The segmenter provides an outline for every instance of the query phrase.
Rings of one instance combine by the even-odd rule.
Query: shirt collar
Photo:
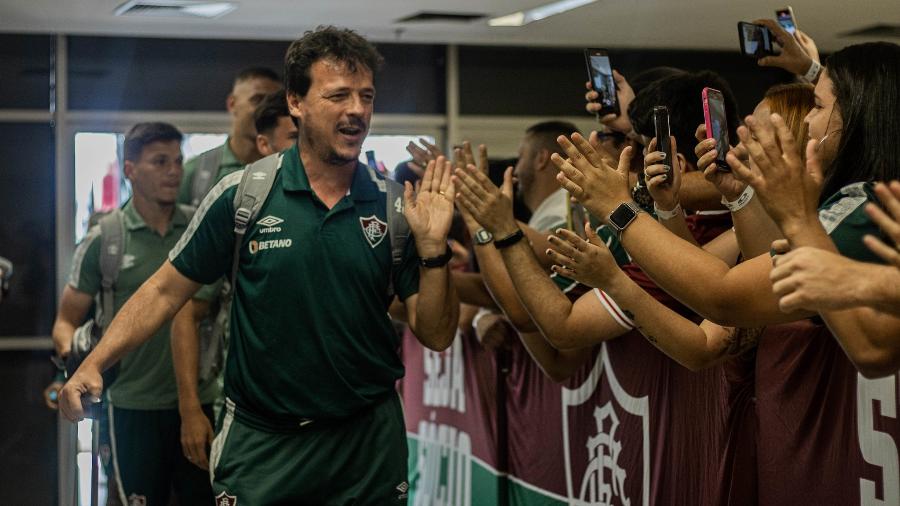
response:
[[[285,191],[312,191],[305,169],[299,155],[299,148],[297,143],[285,152],[281,170],[282,174],[282,184]],[[368,168],[362,162],[357,164],[350,190],[350,196],[355,201],[369,201],[377,199],[379,191],[377,183],[373,181]]]
[[[222,156],[220,166],[236,166],[241,167],[245,164],[238,160],[233,152],[230,147],[230,136],[227,136],[223,146],[222,152]]]
[[[149,228],[145,221],[137,211],[136,207],[134,206],[133,199],[129,199],[122,210],[124,217],[123,223],[127,231],[132,231],[144,228]],[[173,214],[173,218],[169,225],[168,230],[172,230],[173,227],[178,226],[184,228],[188,222],[187,216],[180,205],[176,205]]]

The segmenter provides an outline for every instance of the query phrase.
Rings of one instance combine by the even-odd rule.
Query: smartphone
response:
[[[775,11],[777,21],[786,31],[792,35],[795,34],[797,27],[792,7],[788,6]]]
[[[603,106],[597,114],[598,119],[603,116],[611,114],[619,115],[619,105],[610,61],[606,49],[592,48],[584,49],[585,58],[588,71],[589,79],[592,84],[593,90],[600,94],[598,101]]]
[[[568,198],[569,194],[567,194],[569,204],[567,210],[567,228],[575,233],[583,239],[587,239],[584,228],[585,224],[588,223],[589,218],[587,213],[583,206],[579,203],[571,201],[571,198]]]
[[[708,139],[716,139],[716,145],[717,157],[715,161],[717,168],[721,171],[731,171],[725,160],[725,156],[730,147],[727,122],[725,112],[724,99],[721,91],[707,87],[702,90],[703,109],[705,120],[705,125]]]
[[[758,59],[765,56],[776,54],[773,47],[773,42],[774,37],[766,26],[746,22],[738,22],[738,28],[741,51],[744,55]]]
[[[656,143],[656,150],[666,154],[662,164],[667,166],[666,184],[671,184],[674,153],[672,151],[671,135],[668,110],[666,106],[655,106],[653,109]]]

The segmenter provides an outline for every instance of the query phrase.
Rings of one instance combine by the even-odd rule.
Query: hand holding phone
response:
[[[599,96],[597,102],[601,105],[601,109],[597,113],[597,119],[610,114],[620,115],[620,111],[616,89],[616,86],[611,64],[606,50],[598,48],[589,48],[584,50],[589,79],[591,83],[593,90],[597,92]]]
[[[668,110],[666,106],[654,106],[653,113],[655,129],[655,134],[657,151],[664,153],[662,164],[668,166],[666,174],[666,184],[670,184],[673,176],[672,171],[674,164],[673,158],[674,154],[672,148],[671,135]]]
[[[767,56],[776,54],[773,43],[774,37],[772,33],[766,26],[742,21],[738,23],[738,28],[741,51],[744,55],[757,59]]]
[[[788,6],[781,9],[777,9],[775,12],[777,21],[786,31],[794,36],[797,30],[797,26],[792,7]]]
[[[730,171],[730,168],[726,162],[725,157],[730,147],[727,120],[725,113],[724,99],[721,91],[707,87],[702,90],[703,107],[707,139],[716,139],[716,151],[717,153],[715,162],[718,170],[725,171]]]

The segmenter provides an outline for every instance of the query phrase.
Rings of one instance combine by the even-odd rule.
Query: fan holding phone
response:
[[[821,70],[817,48],[813,40],[798,28],[792,7],[789,6],[775,11],[777,21],[769,19],[760,19],[753,22],[738,22],[738,29],[741,52],[746,56],[756,59],[759,65],[782,68],[810,82],[815,82]],[[775,52],[774,42],[781,46],[781,52]]]

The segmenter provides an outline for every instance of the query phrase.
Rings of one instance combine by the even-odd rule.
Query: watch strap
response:
[[[448,245],[444,254],[434,257],[424,258],[420,258],[420,266],[427,268],[436,268],[443,267],[448,264],[452,256],[452,251],[449,245]]]
[[[498,249],[502,249],[511,246],[515,244],[524,238],[524,233],[521,229],[517,229],[517,231],[510,235],[501,239],[494,240],[494,246]]]

